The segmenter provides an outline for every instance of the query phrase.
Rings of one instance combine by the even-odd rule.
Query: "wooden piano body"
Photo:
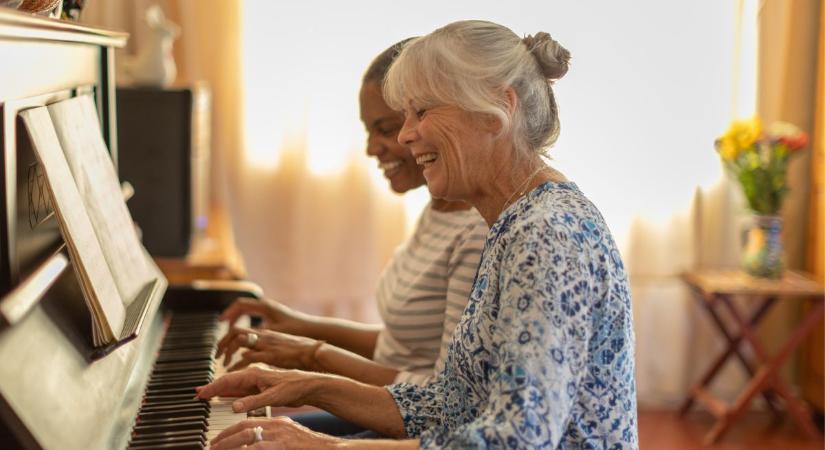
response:
[[[0,448],[91,449],[125,449],[146,381],[164,330],[164,317],[170,308],[220,309],[238,293],[232,289],[168,289],[164,299],[153,302],[145,316],[140,335],[100,359],[92,359],[91,322],[50,206],[44,181],[17,115],[21,109],[43,105],[82,94],[94,95],[104,137],[113,158],[117,162],[114,74],[114,51],[125,44],[127,35],[48,19],[42,19],[0,8],[0,146],[2,150],[3,188],[0,197],[0,313],[5,323],[0,324]]]

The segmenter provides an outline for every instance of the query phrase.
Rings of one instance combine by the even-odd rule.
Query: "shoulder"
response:
[[[546,183],[528,194],[505,212],[494,225],[490,233],[491,238],[497,241],[503,266],[518,272],[529,271],[540,271],[552,279],[569,279],[575,273],[580,273],[576,277],[611,271],[623,272],[623,267],[619,253],[605,222],[598,210],[581,192],[574,183]]]
[[[507,236],[509,244],[521,250],[525,247],[550,248],[561,251],[578,252],[585,251],[589,248],[599,247],[606,239],[610,240],[609,245],[613,245],[607,226],[597,208],[585,197],[574,183],[546,183],[530,193],[506,212],[494,225],[492,232]]]

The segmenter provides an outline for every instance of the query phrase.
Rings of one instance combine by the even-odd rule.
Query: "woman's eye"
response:
[[[428,110],[426,109],[419,109],[414,112],[419,120],[422,119]]]
[[[378,133],[385,137],[390,137],[398,133],[399,129],[398,127],[387,127],[385,128],[379,128],[377,129]]]

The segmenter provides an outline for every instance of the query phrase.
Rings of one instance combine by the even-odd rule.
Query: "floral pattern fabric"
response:
[[[573,183],[547,182],[530,192],[504,211],[489,232],[469,302],[457,326],[443,370],[428,386],[397,384],[387,387],[397,404],[409,437],[419,437],[422,448],[612,449],[638,449],[633,337],[629,285],[620,255],[600,213]]]

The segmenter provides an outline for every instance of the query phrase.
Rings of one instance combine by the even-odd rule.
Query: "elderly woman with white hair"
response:
[[[202,399],[218,395],[242,397],[234,405],[237,410],[248,410],[264,405],[314,405],[396,440],[346,440],[314,433],[287,419],[248,419],[226,430],[213,443],[214,450],[252,444],[252,448],[482,448],[633,449],[638,448],[632,322],[628,281],[618,250],[600,213],[575,185],[546,163],[542,153],[557,139],[560,123],[551,83],[568,72],[569,53],[545,33],[522,39],[505,27],[481,20],[452,23],[406,45],[386,76],[384,94],[390,106],[405,112],[405,122],[398,139],[417,157],[432,196],[472,203],[491,227],[467,307],[457,325],[442,372],[428,385],[396,384],[384,387],[371,386],[331,375],[282,370],[254,368],[225,376],[198,390]]]

